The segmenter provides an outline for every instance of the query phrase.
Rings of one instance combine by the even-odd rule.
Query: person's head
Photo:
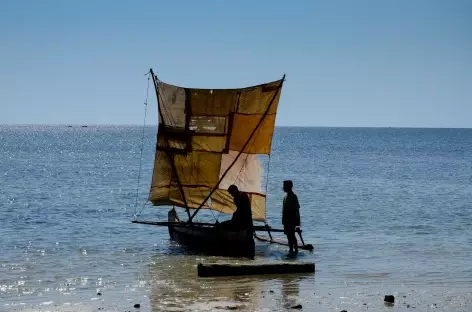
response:
[[[283,182],[283,188],[284,192],[288,192],[292,190],[293,186],[293,182],[290,180],[286,180],[284,181]]]
[[[237,196],[239,193],[239,191],[236,185],[232,184],[234,185],[232,185],[228,188],[228,192],[233,196],[233,198]]]

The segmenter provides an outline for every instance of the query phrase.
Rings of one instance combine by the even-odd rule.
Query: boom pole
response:
[[[233,161],[223,174],[216,185],[209,194],[192,215],[189,220],[191,224],[192,220],[198,212],[208,200],[214,192],[216,190],[223,179],[239,158],[241,154],[242,154],[263,121],[268,113],[277,95],[280,91],[282,87],[283,83],[285,79],[285,73],[284,75],[279,86],[279,87],[273,96],[264,114],[259,122],[243,146],[241,150]]]

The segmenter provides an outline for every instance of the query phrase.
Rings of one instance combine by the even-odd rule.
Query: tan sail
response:
[[[159,123],[154,168],[149,199],[155,206],[172,205],[192,209],[198,208],[214,210],[230,214],[235,211],[233,201],[226,189],[233,183],[242,191],[248,194],[251,200],[253,220],[264,221],[266,216],[265,201],[266,195],[261,186],[263,170],[257,155],[270,155],[277,110],[281,92],[282,80],[240,89],[196,89],[184,88],[164,83],[156,79],[155,84],[158,96],[159,110]]]

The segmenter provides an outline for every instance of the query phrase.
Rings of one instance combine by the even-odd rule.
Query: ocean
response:
[[[140,304],[139,311],[284,311],[301,304],[303,311],[471,311],[472,304],[472,129],[328,128],[277,128],[273,142],[268,183],[268,223],[274,227],[281,227],[282,180],[291,179],[300,202],[303,239],[314,246],[313,252],[301,251],[298,260],[316,262],[316,274],[227,278],[197,278],[196,267],[198,263],[225,261],[221,258],[190,254],[169,239],[167,228],[130,223],[138,215],[141,220],[166,220],[168,208],[146,205],[153,166],[156,126],[145,127],[139,184],[138,189],[142,126],[6,126],[0,127],[0,311],[138,311],[134,304]],[[256,243],[256,261],[266,262],[284,259],[288,247]],[[203,213],[200,221],[222,220],[226,216]],[[384,295],[395,295],[395,306],[384,305]]]

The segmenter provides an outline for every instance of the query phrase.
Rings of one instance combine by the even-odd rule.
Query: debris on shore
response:
[[[393,304],[394,303],[394,299],[395,299],[393,295],[385,295],[384,300],[384,302]]]

